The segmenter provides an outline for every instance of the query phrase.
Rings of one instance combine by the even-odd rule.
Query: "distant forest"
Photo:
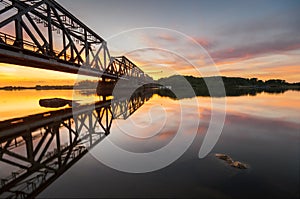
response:
[[[26,90],[30,89],[37,90],[71,90],[75,89],[76,90],[89,89],[93,89],[97,87],[98,83],[97,81],[93,81],[85,80],[79,82],[75,85],[56,85],[52,86],[48,85],[40,86],[42,85],[37,85],[32,87],[14,86],[8,86],[0,88],[0,90]]]
[[[173,88],[170,90],[161,90],[160,93],[162,95],[166,95],[170,97],[170,95],[175,95],[170,91],[172,90],[176,92],[178,98],[178,93],[183,95],[181,97],[188,97],[186,90],[187,90],[186,86],[188,81],[197,96],[208,96],[221,97],[225,95],[220,88],[220,79],[223,82],[226,96],[257,95],[255,94],[263,92],[274,93],[283,93],[289,90],[295,90],[300,91],[300,82],[296,83],[289,83],[284,80],[277,79],[273,79],[265,81],[260,80],[256,78],[250,78],[250,79],[238,77],[207,77],[203,78],[190,76],[184,76],[177,75],[166,78],[158,79],[157,83],[166,86],[170,86]],[[207,82],[210,86],[210,93],[207,87]]]
[[[221,97],[225,95],[228,96],[255,95],[262,92],[275,93],[282,93],[288,90],[295,90],[300,91],[300,82],[296,83],[289,83],[284,80],[277,79],[273,79],[265,81],[260,80],[256,78],[227,77],[207,77],[203,78],[199,77],[174,75],[170,77],[158,79],[155,83],[165,86],[171,87],[171,90],[167,89],[160,89],[157,93],[163,96],[166,95],[166,96],[175,98],[174,92],[176,93],[179,98],[189,97],[187,93],[186,87],[183,85],[188,85],[194,92],[197,96],[206,96]],[[9,86],[0,88],[0,90],[21,90],[25,89],[46,90],[70,90],[74,89],[77,90],[96,89],[99,82],[95,81],[84,80],[79,82],[75,86],[70,85],[56,86],[43,86],[39,85],[32,87],[27,87]],[[219,79],[224,83],[225,93],[220,88]],[[207,82],[210,87],[210,93],[207,87]],[[182,96],[178,96],[178,92],[180,95]]]

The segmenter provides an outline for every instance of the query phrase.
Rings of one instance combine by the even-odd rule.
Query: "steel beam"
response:
[[[1,0],[6,6],[0,12],[2,14],[14,9],[18,12],[0,22],[0,62],[27,66],[77,74],[78,70],[83,71],[82,75],[87,75],[115,79],[120,79],[137,78],[139,82],[151,81],[151,78],[147,78],[143,71],[132,62],[124,56],[115,58],[111,57],[110,53],[105,40],[94,32],[59,4],[53,0],[28,1],[16,0]],[[1,33],[1,28],[9,24],[14,21],[15,35]],[[61,49],[54,49],[55,37],[54,30],[62,34],[62,45]],[[24,29],[32,41],[24,41],[23,34]],[[81,43],[82,48],[78,48],[74,41]],[[38,26],[39,23],[44,23],[45,27]],[[21,18],[26,17],[26,21]],[[96,49],[96,53],[92,52]]]

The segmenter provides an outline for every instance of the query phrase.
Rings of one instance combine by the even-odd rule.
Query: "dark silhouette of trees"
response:
[[[218,85],[216,81],[222,79],[226,92],[226,96],[233,96],[250,95],[254,96],[259,93],[265,92],[270,93],[283,93],[288,90],[300,90],[300,83],[289,83],[284,80],[278,79],[273,79],[265,81],[260,80],[257,78],[252,78],[230,77],[209,77],[201,78],[203,77],[183,76],[176,75],[166,78],[158,79],[157,83],[163,85],[172,87],[180,90],[180,88],[184,89],[183,85],[185,80],[191,85],[195,92],[197,96],[211,96],[205,82],[209,82],[210,86],[213,89],[218,90]],[[214,92],[213,97],[224,97],[224,93],[220,92]],[[174,98],[174,94],[172,94],[166,91],[160,93],[165,96],[169,94],[171,98]],[[185,79],[181,78],[184,77]]]

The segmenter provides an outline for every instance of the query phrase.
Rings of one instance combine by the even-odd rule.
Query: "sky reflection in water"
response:
[[[300,109],[298,92],[290,91],[283,94],[277,95],[261,94],[257,96],[227,97],[227,115],[225,125],[221,137],[210,155],[203,159],[198,159],[198,153],[210,120],[210,98],[199,97],[200,123],[197,136],[192,145],[184,155],[174,163],[163,169],[155,172],[143,174],[128,174],[111,169],[101,163],[89,154],[68,171],[40,195],[40,197],[137,197],[145,196],[150,197],[244,197],[258,197],[295,198],[299,197],[299,164],[300,126],[299,117]],[[178,124],[178,101],[155,96],[129,118],[143,129],[141,132],[143,137],[151,136],[151,139],[135,139],[127,135],[122,135],[119,126],[126,130],[135,128],[127,125],[126,121],[119,121],[115,122],[109,138],[119,146],[127,150],[135,152],[144,152],[156,150],[168,143],[174,137]],[[250,164],[250,169],[241,171],[230,167],[214,157],[213,153],[224,153],[229,155],[234,159]],[[167,111],[166,123],[158,117],[150,119],[149,111],[154,115]],[[162,127],[158,134],[153,135],[153,131]],[[186,115],[182,117],[193,119],[194,115]],[[186,133],[192,130],[186,125]],[[183,99],[184,103],[188,103],[190,99]],[[157,124],[147,128],[143,127],[151,124]],[[109,153],[108,149],[102,153]]]

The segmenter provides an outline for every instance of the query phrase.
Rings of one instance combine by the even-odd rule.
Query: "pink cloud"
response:
[[[211,40],[203,38],[194,38],[196,42],[197,42],[202,46],[205,48],[210,48],[214,46],[215,46],[215,42],[214,42]]]
[[[165,34],[162,34],[156,37],[158,38],[158,39],[170,42],[177,42],[178,40],[179,39],[175,37],[170,34],[169,34],[163,33]]]
[[[228,61],[239,61],[272,54],[282,54],[288,51],[300,49],[300,40],[299,42],[292,40],[283,41],[285,40],[281,41],[263,42],[260,43],[252,44],[251,44],[243,46],[239,46],[234,48],[227,48],[210,52],[211,57],[213,58],[216,63],[220,63]]]

